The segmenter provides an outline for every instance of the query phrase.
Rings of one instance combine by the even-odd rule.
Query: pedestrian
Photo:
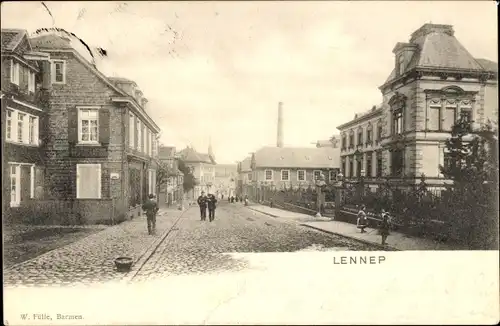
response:
[[[390,217],[388,213],[383,209],[382,209],[381,213],[381,217],[382,221],[379,224],[379,232],[377,232],[381,235],[382,239],[381,243],[382,245],[386,245],[386,240],[389,234],[390,234],[389,230],[390,228]]]
[[[237,195],[235,198],[236,203],[237,202],[239,201],[239,197]]]
[[[212,194],[208,196],[208,203],[209,217],[209,221],[212,222],[215,218],[215,212],[217,201],[217,200],[213,194]]]
[[[204,191],[202,191],[200,196],[198,197],[197,202],[199,206],[200,210],[200,213],[201,221],[205,221],[206,219],[207,202],[207,198],[205,195]]]
[[[146,212],[147,222],[148,234],[151,235],[156,233],[156,215],[159,210],[159,208],[153,194],[150,194],[148,200],[142,205],[142,209]]]
[[[248,206],[248,196],[245,196],[244,201],[244,205],[247,206]]]
[[[366,206],[364,205],[362,205],[360,211],[358,212],[357,225],[357,229],[358,227],[361,231],[361,233],[365,233],[367,231],[363,230],[368,226],[368,221],[366,213]]]

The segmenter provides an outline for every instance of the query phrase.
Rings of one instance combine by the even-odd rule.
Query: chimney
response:
[[[283,147],[283,103],[281,102],[279,102],[278,109],[278,121],[277,140],[277,147]]]

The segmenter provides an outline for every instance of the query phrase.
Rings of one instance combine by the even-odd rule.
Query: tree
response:
[[[187,192],[193,189],[198,183],[191,170],[182,159],[178,159],[178,169],[182,172],[184,176],[183,181],[183,188],[184,192]]]
[[[453,180],[453,186],[449,196],[450,214],[454,215],[453,222],[455,229],[460,229],[459,233],[471,249],[491,249],[498,248],[498,235],[496,231],[498,227],[498,208],[496,204],[498,200],[498,142],[497,131],[490,122],[478,128],[473,128],[473,123],[464,113],[452,128],[451,137],[446,142],[446,147],[448,154],[448,158],[444,166],[440,166],[441,173],[448,179]]]
[[[168,183],[171,178],[176,176],[176,172],[168,163],[168,162],[160,160],[155,161],[157,165],[156,180],[156,184],[157,192],[158,194],[163,186],[168,184]]]

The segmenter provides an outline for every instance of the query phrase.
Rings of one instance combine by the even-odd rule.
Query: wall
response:
[[[122,194],[121,182],[110,184],[109,175],[111,171],[115,172],[121,169],[121,160],[123,147],[122,134],[122,111],[110,102],[110,97],[118,94],[100,79],[87,67],[78,60],[70,53],[51,53],[51,58],[66,60],[66,83],[62,85],[58,84],[52,84],[50,92],[47,133],[47,166],[46,181],[50,191],[54,197],[69,196],[76,196],[76,163],[102,163],[102,198],[108,198],[112,195]],[[103,148],[85,148],[87,153],[79,155],[72,155],[68,135],[69,108],[77,106],[85,106],[85,105],[102,107],[109,110],[109,145]],[[79,146],[75,146],[74,150],[85,150]]]
[[[288,188],[290,185],[297,186],[301,183],[303,187],[307,187],[310,185],[314,186],[314,170],[323,171],[326,179],[324,180],[327,182],[329,181],[329,177],[328,173],[326,169],[292,169],[294,168],[286,169],[269,169],[273,171],[273,180],[265,180],[265,170],[269,170],[264,168],[259,168],[254,171],[252,175],[253,179],[251,180],[256,180],[260,183],[262,181],[269,182],[273,181],[274,184],[278,189],[282,187],[286,184]],[[289,181],[281,181],[281,170],[289,170],[290,177]],[[305,176],[306,176],[304,181],[297,181],[298,170],[306,170]]]
[[[484,92],[484,114],[485,118],[489,118],[493,121],[498,122],[498,84],[486,84]]]

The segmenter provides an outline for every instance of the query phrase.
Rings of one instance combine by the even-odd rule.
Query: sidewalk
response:
[[[132,269],[134,271],[162,239],[162,235],[169,231],[175,221],[183,212],[176,209],[160,209],[157,218],[157,234],[152,236],[148,234],[147,229],[146,217],[143,215],[110,227],[63,247],[53,250],[27,261],[12,266],[4,271],[4,286],[21,285],[26,286],[59,285],[100,283],[108,281],[121,281],[128,275],[115,271],[114,259],[121,256],[131,257],[134,262]]]
[[[267,215],[287,221],[292,221],[304,226],[316,229],[321,231],[354,239],[372,245],[381,246],[381,236],[377,234],[377,230],[372,228],[366,228],[367,233],[361,233],[354,224],[332,220],[328,218],[317,218],[313,216],[288,211],[256,204],[252,204],[249,209],[260,212]],[[466,250],[466,248],[462,248],[455,244],[442,243],[429,239],[413,237],[397,232],[392,231],[387,240],[387,248],[395,250]]]

